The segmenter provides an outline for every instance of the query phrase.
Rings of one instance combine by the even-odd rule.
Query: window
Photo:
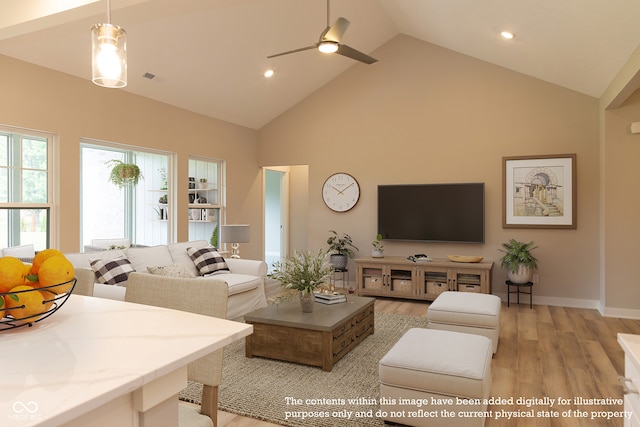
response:
[[[165,244],[171,241],[175,221],[171,214],[171,165],[173,161],[173,154],[94,141],[83,140],[81,146],[81,205],[82,213],[81,226],[82,246],[89,245],[93,239],[111,239],[128,238],[132,243],[147,246]],[[121,189],[108,180],[112,166],[106,163],[111,160],[119,160],[125,163],[135,163],[140,169],[143,176],[136,187],[128,186]]]
[[[54,210],[52,188],[53,177],[52,156],[52,144],[53,136],[49,134],[14,128],[0,127],[0,247],[6,247],[33,244],[36,250],[42,250],[48,248],[52,240],[51,227]]]

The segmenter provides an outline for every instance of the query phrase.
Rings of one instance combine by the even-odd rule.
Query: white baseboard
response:
[[[604,310],[600,309],[601,314],[606,317],[624,318],[640,320],[640,310],[635,309],[613,308],[609,308],[605,307]]]
[[[539,296],[533,295],[533,305],[540,305],[559,306],[575,308],[595,309],[599,310],[599,301],[596,300],[554,297]],[[525,294],[524,297],[521,293],[520,304],[529,304],[529,296]],[[507,302],[507,293],[502,294],[494,294],[500,297],[503,302]],[[511,298],[511,304],[517,303],[515,301],[516,296],[512,295]]]
[[[534,295],[533,300],[533,304],[553,306],[558,306],[575,308],[596,309],[603,317],[609,317],[635,319],[640,320],[640,310],[634,309],[630,309],[603,307],[599,300],[552,297],[538,296]],[[529,304],[529,298],[526,294],[521,297],[520,304]],[[503,302],[507,302],[507,293],[502,294],[494,294],[500,297]],[[511,295],[511,304],[515,304],[515,296]]]

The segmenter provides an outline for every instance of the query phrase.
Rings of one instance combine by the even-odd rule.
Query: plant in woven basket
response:
[[[333,266],[328,260],[328,254],[320,249],[318,252],[308,251],[301,252],[295,250],[293,255],[273,264],[273,272],[268,275],[269,277],[279,281],[283,287],[300,291],[303,293],[312,293],[319,286],[327,282],[330,278],[333,271]]]
[[[113,159],[106,162],[109,165],[113,165],[108,180],[121,189],[130,185],[136,186],[140,179],[144,178],[138,166],[134,164],[125,163],[117,159]]]

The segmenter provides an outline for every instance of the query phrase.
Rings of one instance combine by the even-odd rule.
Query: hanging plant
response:
[[[130,185],[136,186],[140,179],[144,179],[138,166],[134,164],[123,163],[122,161],[115,159],[106,162],[106,164],[113,164],[109,178],[109,181],[121,189]]]

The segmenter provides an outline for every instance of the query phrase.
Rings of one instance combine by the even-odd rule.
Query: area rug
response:
[[[219,392],[219,409],[228,412],[285,426],[383,426],[383,421],[375,415],[379,408],[378,401],[379,395],[378,362],[407,330],[414,327],[426,327],[427,319],[422,317],[383,313],[375,313],[375,332],[335,364],[331,372],[326,372],[319,368],[255,357],[245,358],[244,339],[224,348],[223,379]],[[180,395],[180,399],[199,404],[202,389],[200,384],[191,382]]]

